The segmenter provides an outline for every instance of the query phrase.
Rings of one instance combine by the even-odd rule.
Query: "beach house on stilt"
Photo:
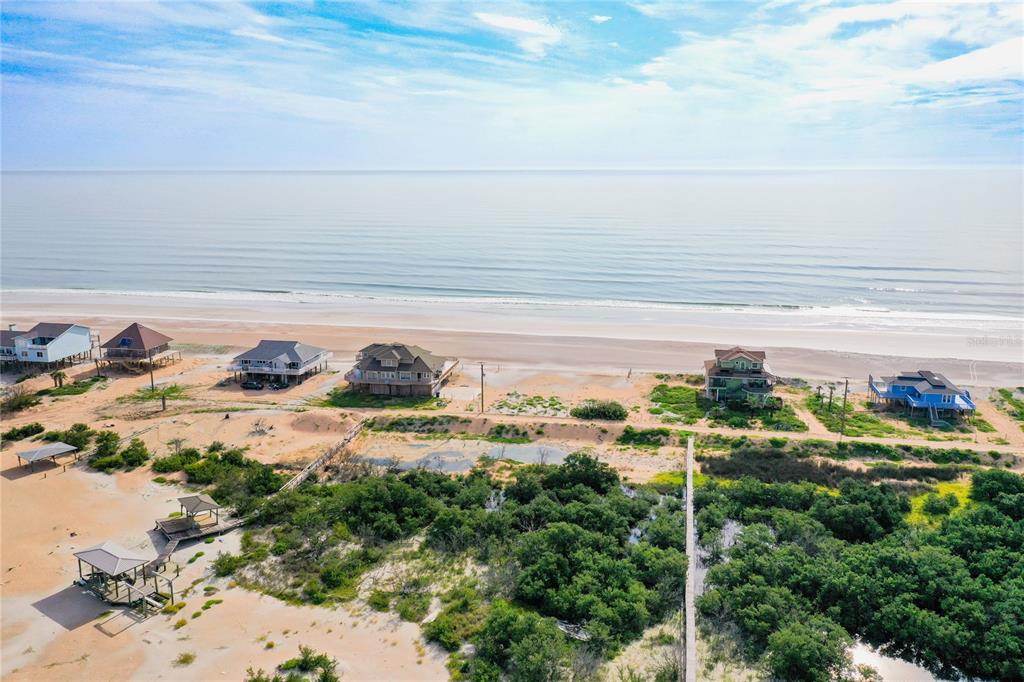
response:
[[[42,322],[37,324],[27,331],[21,332],[13,324],[0,335],[0,361],[5,363],[20,364],[45,368],[70,365],[93,357],[94,338],[89,328],[78,324]]]
[[[159,366],[181,360],[180,351],[171,350],[169,345],[173,338],[138,323],[133,323],[113,336],[100,346],[104,353],[102,361],[106,366],[119,367],[132,371],[147,369],[150,365]]]
[[[234,374],[237,381],[274,381],[283,384],[300,383],[309,376],[325,370],[332,354],[327,350],[295,341],[271,340],[261,340],[257,346],[235,357],[229,368]]]
[[[948,417],[972,414],[976,408],[969,391],[959,388],[942,374],[926,370],[903,371],[894,376],[882,377],[878,380],[869,374],[869,388],[874,397],[888,405],[903,406],[911,415],[917,410],[927,413],[932,425],[942,425]]]
[[[755,407],[767,407],[773,403],[773,389],[776,379],[767,364],[765,351],[751,350],[736,346],[728,349],[715,349],[715,359],[705,361],[705,389],[706,397],[719,403],[740,403]]]
[[[355,366],[344,376],[352,389],[379,395],[398,396],[438,396],[441,388],[451,375],[458,364],[457,359],[440,357],[420,347],[397,343],[376,343],[365,347],[357,353]]]

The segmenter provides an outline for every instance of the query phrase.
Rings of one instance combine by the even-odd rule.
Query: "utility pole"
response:
[[[841,418],[840,441],[841,441],[845,433],[845,425],[847,409],[847,403],[849,383],[849,377],[844,377],[845,382]]]
[[[485,410],[484,387],[484,380],[485,374],[484,367],[484,363],[480,361],[480,387],[481,391],[480,400],[480,413],[483,414]]]
[[[830,383],[828,386],[830,394],[829,395],[828,408],[828,412],[832,413],[833,401],[833,397],[835,389],[834,383]]]

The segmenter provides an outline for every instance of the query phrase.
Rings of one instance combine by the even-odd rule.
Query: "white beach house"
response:
[[[77,324],[43,322],[24,332],[18,331],[14,324],[0,334],[0,359],[6,362],[29,363],[46,365],[65,364],[92,357],[93,337],[90,328]]]

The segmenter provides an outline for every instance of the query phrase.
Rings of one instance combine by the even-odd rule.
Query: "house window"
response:
[[[381,365],[385,367],[397,367],[398,363],[397,359],[381,359]]]
[[[376,371],[367,371],[367,378],[370,379],[374,379],[378,378],[378,372]]]
[[[119,347],[124,348],[128,348],[132,346],[132,340],[127,337],[122,337],[119,341]]]
[[[399,378],[403,380],[411,380],[412,378],[412,374],[411,372],[403,371],[404,372],[399,372]]]
[[[41,358],[44,356],[43,352],[37,351],[36,353],[36,357]]]

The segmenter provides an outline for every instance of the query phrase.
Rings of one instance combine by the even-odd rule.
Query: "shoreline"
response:
[[[806,311],[781,312],[759,317],[747,311],[670,311],[629,308],[588,309],[551,304],[514,307],[490,304],[440,301],[421,302],[336,296],[320,300],[277,300],[214,294],[195,296],[77,291],[3,290],[3,324],[16,323],[22,330],[41,320],[85,323],[106,337],[135,320],[171,335],[178,343],[240,347],[252,345],[261,338],[296,338],[334,351],[341,360],[371,341],[391,340],[414,343],[468,362],[484,362],[540,368],[573,368],[599,371],[698,372],[715,347],[742,345],[769,350],[772,368],[782,376],[833,380],[847,375],[857,383],[866,381],[867,375],[889,373],[930,362],[952,380],[970,386],[1006,386],[1024,383],[1024,367],[1020,328],[984,328],[966,321],[947,333],[841,328],[832,320],[815,318]]]

